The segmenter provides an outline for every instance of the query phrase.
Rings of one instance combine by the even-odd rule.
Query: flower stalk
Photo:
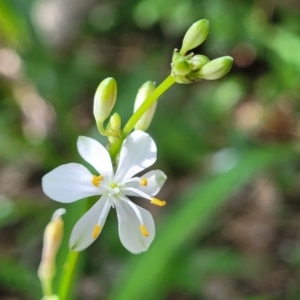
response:
[[[171,74],[155,89],[153,82],[146,82],[140,89],[137,96],[133,114],[121,130],[121,116],[116,113],[111,116],[106,128],[104,124],[111,114],[117,98],[117,84],[113,78],[107,78],[101,82],[95,94],[93,111],[99,133],[108,137],[110,147],[108,151],[97,141],[87,137],[79,137],[77,145],[79,153],[97,172],[95,176],[85,166],[75,163],[71,163],[60,166],[44,176],[42,183],[44,191],[49,197],[58,202],[69,203],[91,196],[100,195],[99,199],[93,206],[89,207],[73,228],[69,244],[71,250],[75,250],[69,252],[61,278],[58,296],[52,294],[52,279],[55,273],[54,260],[60,241],[52,247],[54,254],[50,255],[47,263],[41,263],[39,274],[43,286],[45,299],[54,300],[56,296],[61,300],[69,299],[79,253],[74,251],[80,251],[91,245],[101,232],[110,209],[115,208],[117,212],[120,239],[125,248],[133,253],[139,253],[147,250],[155,236],[155,228],[153,218],[149,212],[133,203],[127,196],[138,196],[146,199],[158,206],[166,206],[165,201],[154,198],[166,180],[165,174],[159,170],[149,171],[141,177],[135,175],[153,164],[156,158],[156,145],[150,136],[144,132],[149,126],[152,120],[157,100],[175,83],[190,83],[204,79],[211,80],[221,78],[230,71],[233,59],[228,56],[210,61],[205,55],[185,54],[199,45],[207,38],[210,23],[206,20],[200,20],[192,25],[184,35],[181,51],[174,50],[171,66]]]
[[[121,137],[116,143],[112,144],[109,150],[110,155],[113,161],[115,159],[120,150],[122,143],[126,137],[130,134],[134,127],[144,114],[150,107],[154,102],[158,100],[158,98],[166,92],[175,82],[174,78],[170,75],[150,94],[150,95],[143,103],[134,113],[125,125],[122,131],[121,132]]]
[[[71,299],[69,297],[71,290],[73,280],[77,263],[79,258],[79,252],[77,252],[69,251],[63,270],[60,283],[58,294],[59,298],[59,300],[67,300]]]

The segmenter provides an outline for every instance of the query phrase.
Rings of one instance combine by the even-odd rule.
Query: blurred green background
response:
[[[76,151],[76,140],[79,135],[91,136],[105,143],[97,131],[92,113],[93,97],[98,84],[106,77],[114,77],[118,84],[118,99],[115,109],[125,123],[131,114],[136,91],[146,80],[153,80],[158,84],[169,74],[172,50],[180,47],[183,34],[193,22],[206,17],[210,22],[210,34],[206,41],[194,51],[214,58],[227,55],[235,57],[232,71],[220,80],[173,86],[159,101],[157,112],[149,131],[158,145],[158,160],[154,167],[162,169],[169,177],[159,196],[169,204],[161,209],[136,200],[153,213],[157,228],[157,236],[148,252],[134,256],[123,248],[118,237],[115,212],[111,211],[101,237],[88,249],[82,253],[71,299],[147,300],[154,299],[179,300],[241,300],[300,299],[300,161],[299,156],[300,118],[300,5],[299,1],[177,0],[109,1],[81,0],[1,0],[0,5],[0,300],[32,300],[41,298],[41,290],[36,273],[41,255],[43,231],[55,209],[63,206],[47,198],[41,190],[41,176],[62,163],[83,162]],[[55,286],[59,283],[71,228],[79,217],[84,202],[66,206],[64,241],[57,259],[57,275]]]

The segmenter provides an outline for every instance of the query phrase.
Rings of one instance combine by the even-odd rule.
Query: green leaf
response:
[[[25,295],[32,299],[37,299],[40,292],[39,283],[36,275],[32,273],[32,271],[25,266],[20,263],[13,260],[7,257],[0,257],[0,279],[1,285],[7,288],[7,289],[11,289],[20,293],[25,297]]]
[[[148,252],[139,256],[135,256],[130,260],[118,282],[111,294],[109,299],[129,299],[133,300],[144,299],[156,299],[156,293],[161,294],[162,283],[164,280],[165,271],[173,260],[174,255],[182,248],[193,242],[193,238],[197,233],[197,239],[206,232],[216,213],[223,205],[229,197],[251,179],[257,172],[277,163],[291,159],[295,153],[290,147],[273,146],[260,149],[254,149],[242,156],[240,160],[231,170],[195,184],[193,188],[183,195],[176,210],[172,212],[162,226],[157,230],[158,234],[153,244]]]

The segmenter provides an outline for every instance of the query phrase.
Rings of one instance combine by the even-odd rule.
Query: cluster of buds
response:
[[[177,83],[191,83],[202,79],[211,80],[219,79],[228,73],[232,66],[233,58],[229,56],[226,56],[211,60],[207,57],[203,55],[195,55],[192,53],[185,55],[187,51],[191,50],[203,43],[207,36],[209,31],[209,21],[204,19],[196,22],[189,28],[184,37],[181,50],[179,52],[176,48],[173,54],[171,66],[171,74]]]
[[[203,43],[207,37],[209,30],[209,21],[205,19],[196,22],[189,28],[184,37],[180,51],[175,49],[172,57],[171,70],[171,75],[177,83],[191,83],[202,79],[211,80],[219,79],[228,73],[232,66],[233,58],[229,56],[220,57],[216,59],[211,60],[204,55],[191,53],[187,54],[186,53]],[[120,115],[116,113],[110,116],[116,102],[117,94],[117,84],[114,78],[109,77],[103,80],[98,87],[94,99],[94,114],[99,132],[103,135],[108,137],[110,144],[114,144],[121,138],[122,132]],[[155,90],[154,82],[148,81],[139,88],[135,101],[134,109],[135,114],[139,109]],[[144,107],[146,110],[144,114],[139,116],[140,117],[134,127],[135,130],[139,130],[146,131],[149,127],[156,109],[156,101],[149,107]],[[104,122],[110,118],[105,128]]]
[[[107,136],[110,143],[112,144],[120,138],[121,134],[121,118],[119,114],[115,113],[110,116],[116,102],[117,94],[117,85],[115,79],[110,77],[103,80],[98,87],[94,99],[94,110],[93,108],[94,115],[99,132],[105,136]],[[152,93],[155,89],[154,83],[150,81],[146,81],[140,88],[137,93],[134,105],[134,112],[136,112],[144,102]],[[146,131],[150,125],[154,114],[156,109],[156,103],[155,101],[143,115],[139,120],[134,127],[135,130],[139,130]],[[107,125],[104,130],[104,122],[109,118]]]

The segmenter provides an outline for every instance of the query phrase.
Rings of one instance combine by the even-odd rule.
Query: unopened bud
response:
[[[176,48],[173,53],[171,67],[171,74],[177,83],[190,83],[190,81],[188,78],[188,74],[190,74],[193,70],[193,66],[190,59],[192,55],[184,56],[177,52]]]
[[[119,114],[118,113],[114,113],[110,118],[109,122],[106,128],[108,139],[110,143],[113,143],[120,138],[121,134],[121,118]]]
[[[65,213],[65,209],[62,208],[55,211],[53,215],[51,220],[46,227],[44,233],[43,244],[42,257],[40,265],[38,271],[38,275],[43,287],[45,286],[48,287],[52,280],[55,274],[55,261],[56,255],[62,239],[63,233],[63,222],[60,216]],[[47,295],[47,293],[44,294]]]
[[[149,81],[147,81],[142,85],[138,91],[135,101],[134,106],[134,111],[135,113],[138,109],[144,102],[152,93],[155,89],[155,86],[153,82]],[[157,104],[156,100],[148,109],[139,120],[134,127],[135,130],[141,130],[146,131],[150,125],[156,109]]]
[[[185,57],[180,54],[175,50],[173,54],[171,68],[172,66],[172,73],[175,75],[184,76],[188,74],[192,71],[192,65],[188,58]]]
[[[194,55],[193,57],[192,55],[191,62],[193,67],[193,71],[199,70],[210,61],[209,58],[203,55]]]
[[[183,39],[182,47],[179,53],[184,55],[187,51],[188,51],[197,47],[205,40],[209,32],[209,21],[205,19],[203,19],[194,23],[188,30],[185,35]]]
[[[107,78],[101,82],[97,89],[94,99],[94,105],[93,112],[97,123],[103,124],[103,122],[107,119],[111,112],[115,104],[117,96],[117,85],[115,79],[110,77],[111,78]]]
[[[197,73],[197,77],[203,79],[209,80],[213,80],[218,79],[226,75],[230,70],[232,66],[233,60],[233,58],[229,56],[225,56],[213,60],[204,65]]]

